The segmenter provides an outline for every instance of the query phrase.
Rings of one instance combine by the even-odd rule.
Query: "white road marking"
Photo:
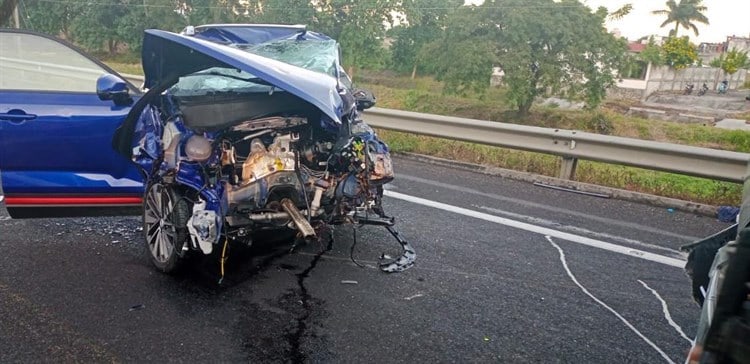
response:
[[[592,294],[578,281],[569,268],[566,261],[564,252],[559,245],[554,242],[550,236],[545,236],[546,239],[558,250],[561,262],[567,274],[575,284],[577,286],[588,296],[597,303],[609,311],[619,319],[630,329],[635,333],[656,351],[669,363],[674,364],[675,362],[669,358],[669,356],[661,349],[638,330],[628,321],[616,311]]]
[[[693,345],[693,341],[686,335],[682,329],[672,318],[669,311],[668,306],[665,300],[660,296],[658,292],[650,287],[644,282],[641,280],[637,281],[642,284],[646,289],[652,292],[661,303],[664,315],[669,324],[686,340],[690,343],[691,347]]]
[[[667,236],[690,242],[698,240],[701,238],[674,233],[657,228],[640,224],[586,213],[561,207],[553,206],[517,198],[500,195],[481,191],[462,186],[454,185],[399,173],[396,182],[384,185],[396,189],[396,185],[401,180],[406,180],[450,190],[480,196],[499,201],[508,202],[515,204],[567,215],[575,216],[609,225],[618,226],[648,232],[661,236]]]
[[[684,253],[677,250],[628,238],[605,233],[597,232],[575,226],[565,225],[555,221],[535,217],[511,212],[490,207],[475,205],[471,206],[490,212],[494,214],[503,215],[537,225],[564,230],[569,232],[622,243],[627,244],[640,246],[672,253],[673,256],[682,257]]]
[[[421,198],[392,191],[385,190],[384,195],[392,198],[467,216],[543,235],[547,235],[568,241],[613,252],[650,261],[678,268],[683,268],[686,262],[682,260],[610,243],[586,237],[539,226],[493,215]]]

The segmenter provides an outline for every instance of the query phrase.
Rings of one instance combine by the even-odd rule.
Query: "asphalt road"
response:
[[[400,230],[417,248],[418,265],[401,274],[384,274],[373,268],[381,253],[395,254],[397,245],[383,228],[366,227],[359,230],[355,256],[367,268],[360,268],[348,260],[353,231],[347,227],[337,228],[332,250],[312,243],[289,255],[288,248],[259,243],[249,252],[232,251],[225,285],[217,286],[217,261],[203,260],[189,273],[179,277],[165,276],[151,268],[142,240],[138,217],[13,220],[0,208],[0,362],[348,362],[498,362],[641,363],[682,362],[690,344],[679,331],[693,337],[699,311],[691,299],[688,279],[682,269],[643,258],[643,252],[681,259],[677,247],[728,226],[712,219],[643,205],[544,189],[525,183],[396,158],[397,179],[389,188],[386,209],[398,218]],[[623,253],[581,243],[593,241],[614,244],[634,253]],[[447,204],[482,214],[477,218],[445,210]],[[548,238],[543,228],[570,234],[568,239]],[[406,201],[403,196],[417,197],[421,203]],[[668,321],[661,298],[674,325]]]

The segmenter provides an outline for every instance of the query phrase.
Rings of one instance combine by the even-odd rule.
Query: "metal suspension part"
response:
[[[309,221],[304,217],[291,200],[286,198],[281,201],[281,206],[284,210],[289,216],[301,234],[302,238],[309,238],[315,236],[315,232]]]

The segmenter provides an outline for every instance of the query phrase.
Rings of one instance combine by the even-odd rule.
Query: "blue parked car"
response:
[[[129,83],[113,70],[65,42],[42,34],[15,30],[0,30],[0,171],[6,206],[12,218],[142,214],[146,245],[156,268],[169,273],[177,271],[191,254],[218,254],[223,263],[227,244],[249,244],[263,232],[292,233],[299,240],[318,239],[329,226],[340,224],[367,224],[385,226],[400,244],[404,253],[395,260],[381,262],[381,270],[394,273],[412,266],[415,256],[412,248],[393,227],[394,221],[382,208],[383,185],[394,179],[388,147],[361,119],[360,111],[374,105],[375,99],[368,91],[354,89],[340,64],[339,43],[323,34],[307,31],[304,26],[231,24],[188,27],[180,34],[151,29],[144,33],[142,59],[145,81],[141,88]]]

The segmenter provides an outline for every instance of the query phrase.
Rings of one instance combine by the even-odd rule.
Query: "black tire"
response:
[[[144,208],[143,219],[143,225],[146,247],[152,262],[157,269],[165,273],[172,274],[178,272],[184,265],[187,260],[187,251],[183,252],[182,248],[189,239],[189,233],[187,229],[187,222],[190,217],[191,208],[187,200],[181,197],[179,193],[172,188],[161,183],[152,183],[146,190],[143,204]]]

